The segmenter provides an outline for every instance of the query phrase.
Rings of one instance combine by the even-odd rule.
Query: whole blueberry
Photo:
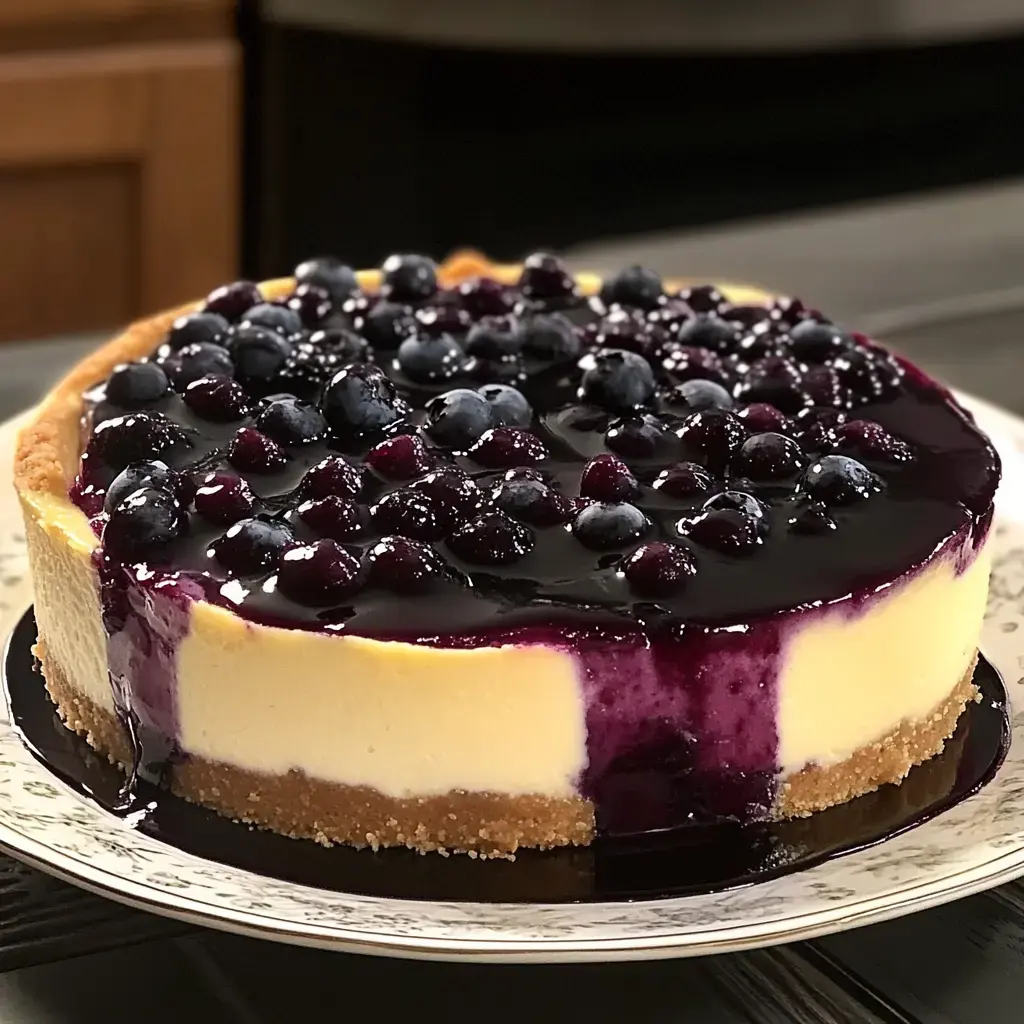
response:
[[[713,409],[691,414],[684,419],[675,432],[680,439],[690,459],[710,468],[718,469],[725,466],[747,437],[747,433],[741,421],[731,413],[724,410]]]
[[[334,327],[313,332],[308,339],[309,346],[315,352],[337,357],[341,365],[367,361],[370,355],[368,343],[365,338],[346,328]]]
[[[609,550],[624,546],[642,538],[650,526],[649,521],[642,511],[634,505],[623,502],[599,502],[588,506],[578,513],[572,524],[572,534],[585,546],[596,551]]]
[[[851,339],[833,325],[808,319],[797,323],[790,331],[788,347],[795,359],[808,364],[821,364],[836,356],[851,345]]]
[[[259,575],[274,570],[285,551],[293,545],[294,540],[291,530],[282,522],[261,517],[254,517],[232,524],[223,537],[213,543],[211,550],[217,561],[232,574],[244,576]]]
[[[787,521],[790,532],[803,535],[818,535],[825,534],[837,530],[837,524],[834,518],[829,514],[826,506],[820,502],[811,502],[796,509]]]
[[[799,369],[789,360],[780,356],[768,356],[752,363],[735,393],[738,400],[745,404],[756,403],[766,403],[774,406],[787,415],[794,415],[811,403],[801,385],[801,375]]]
[[[435,337],[423,336],[410,337],[402,341],[398,349],[397,358],[398,365],[404,374],[416,383],[429,384],[451,380],[462,371],[465,360],[465,354],[457,342],[448,334]]]
[[[387,479],[398,480],[408,480],[426,473],[430,467],[432,460],[422,440],[418,436],[401,434],[380,442],[370,450],[366,457],[366,463],[376,472]]]
[[[805,372],[801,382],[803,391],[814,405],[839,409],[849,409],[853,405],[852,396],[849,390],[842,382],[838,373],[831,365],[813,365]]]
[[[615,455],[607,454],[600,454],[590,459],[584,467],[580,482],[580,496],[608,503],[634,500],[640,496],[640,488],[635,476],[625,463]]]
[[[394,351],[406,339],[417,334],[417,322],[409,307],[390,302],[381,302],[374,306],[361,320],[358,326],[361,334],[374,349],[385,351]]]
[[[339,542],[350,542],[363,533],[368,523],[363,510],[354,500],[334,494],[323,497],[305,501],[296,507],[296,515],[309,529],[319,536],[329,538]]]
[[[688,499],[705,493],[710,490],[713,482],[712,478],[705,469],[695,463],[683,462],[663,470],[654,482],[653,487],[661,493],[673,498]]]
[[[722,385],[705,379],[691,379],[676,386],[673,390],[673,401],[686,406],[690,411],[699,412],[711,409],[730,410],[734,404],[732,397]]]
[[[208,521],[221,526],[228,526],[252,516],[256,506],[256,501],[247,482],[236,474],[224,471],[215,471],[206,475],[201,482],[194,499],[196,511]]]
[[[597,324],[588,325],[585,331],[588,340],[600,347],[634,352],[652,363],[658,363],[662,358],[669,340],[667,333],[659,326],[645,317],[639,310],[614,306]]]
[[[827,455],[810,465],[803,476],[803,487],[810,496],[823,502],[827,505],[846,505],[865,499],[880,489],[878,478],[860,462],[843,455]]]
[[[253,281],[239,280],[219,287],[207,296],[203,311],[217,314],[232,322],[237,321],[250,308],[263,302],[263,296],[258,286]]]
[[[398,396],[395,386],[377,366],[356,364],[343,368],[328,382],[321,399],[321,409],[333,431],[343,437],[378,432],[407,414],[408,408]]]
[[[465,342],[465,350],[468,355],[488,361],[500,361],[516,358],[523,344],[523,340],[517,328],[517,323],[508,317],[488,317],[471,326]]]
[[[426,433],[440,444],[462,450],[466,449],[484,434],[494,423],[492,406],[479,392],[465,388],[458,388],[444,393],[432,399],[426,406],[427,421],[424,427]]]
[[[482,277],[474,277],[461,282],[455,291],[463,307],[475,318],[503,315],[511,310],[513,301],[508,288],[492,278]]]
[[[304,261],[295,268],[294,276],[298,284],[312,284],[324,289],[330,296],[334,303],[339,305],[347,299],[360,292],[360,287],[355,272],[352,267],[333,256],[322,256]]]
[[[500,384],[490,384],[480,388],[478,392],[491,408],[492,423],[496,426],[528,427],[533,420],[533,409],[523,393],[514,387]]]
[[[492,494],[495,504],[504,512],[513,517],[538,526],[551,526],[568,522],[573,516],[573,501],[566,496],[555,490],[542,479],[530,476],[507,476],[494,488]]]
[[[741,332],[738,327],[713,314],[701,314],[683,324],[677,335],[677,340],[682,346],[708,349],[720,354],[729,354],[735,349],[739,341]]]
[[[298,285],[286,302],[288,309],[294,312],[302,327],[312,329],[320,326],[330,315],[333,309],[332,300],[327,290],[319,286],[308,283],[303,283]]]
[[[175,497],[168,490],[145,487],[131,492],[111,511],[103,532],[103,545],[106,552],[123,561],[127,561],[154,556],[183,533],[187,526],[187,520]]]
[[[449,466],[434,471],[411,486],[438,499],[451,507],[456,514],[465,518],[475,515],[484,509],[487,504],[487,498],[476,484],[464,471],[453,466]]]
[[[259,326],[241,326],[233,333],[228,350],[234,362],[239,379],[246,384],[264,385],[272,381],[295,351],[293,344],[275,331]]]
[[[763,531],[758,520],[735,508],[717,508],[705,512],[685,524],[685,532],[694,540],[703,546],[727,555],[744,555],[752,553],[763,541]]]
[[[288,456],[276,442],[252,427],[241,427],[235,434],[228,448],[228,461],[239,471],[260,474],[269,474],[284,469],[288,464]]]
[[[913,458],[913,451],[907,443],[893,435],[876,422],[867,420],[853,420],[838,426],[836,432],[837,436],[836,449],[842,453],[851,453],[866,458],[885,462],[898,463],[910,462]]]
[[[564,315],[557,313],[531,315],[520,322],[518,330],[521,347],[526,353],[536,358],[556,362],[562,362],[577,359],[581,346],[580,339],[571,322]]]
[[[603,349],[596,353],[593,366],[584,371],[580,389],[580,398],[609,409],[626,411],[645,404],[652,398],[655,390],[655,380],[650,366],[644,358],[632,352],[610,349]]]
[[[119,473],[107,488],[104,500],[104,510],[109,513],[134,491],[144,488],[162,490],[177,496],[179,476],[161,461],[145,461],[131,464]]]
[[[562,299],[574,295],[576,291],[575,281],[563,262],[551,253],[536,252],[527,257],[524,261],[518,284],[519,289],[526,298],[540,300]]]
[[[604,438],[606,446],[613,451],[630,458],[643,459],[653,457],[666,439],[667,435],[664,423],[652,414],[646,413],[640,415],[632,415],[614,420],[609,426]]]
[[[418,328],[417,333],[432,337],[444,335],[461,335],[469,329],[472,323],[472,318],[466,310],[450,301],[434,305],[417,308],[414,315]]]
[[[307,471],[300,485],[300,493],[306,497],[319,498],[334,495],[342,497],[355,497],[359,492],[362,485],[359,471],[343,457],[339,455],[330,455]]]
[[[754,433],[776,432],[788,435],[795,430],[793,422],[776,408],[766,403],[753,403],[737,411],[737,416],[750,431]]]
[[[183,391],[194,381],[205,376],[233,376],[236,369],[234,362],[226,349],[210,341],[186,346],[173,355],[166,364],[175,387],[179,391]]]
[[[172,351],[176,351],[188,345],[199,343],[220,341],[224,339],[229,327],[229,321],[219,314],[208,312],[185,314],[174,321],[167,335],[166,343]]]
[[[200,418],[210,422],[225,423],[236,421],[244,417],[248,410],[248,398],[243,386],[229,376],[210,375],[198,378],[187,386],[182,397],[187,407]]]
[[[285,552],[280,561],[277,585],[283,594],[298,603],[314,607],[332,605],[342,601],[357,588],[360,574],[360,562],[332,539],[320,539],[310,544],[298,545]]]
[[[506,565],[511,564],[530,552],[534,545],[534,536],[529,529],[501,511],[492,511],[470,521],[451,534],[447,542],[451,551],[466,562],[483,565]]]
[[[664,295],[662,279],[656,272],[638,265],[633,265],[625,268],[606,281],[601,288],[600,297],[606,305],[619,305],[636,307],[646,310],[651,310],[659,305]]]
[[[108,379],[105,390],[106,399],[122,409],[139,409],[157,402],[166,395],[169,389],[168,377],[161,366],[148,362],[127,363],[116,367]]]
[[[870,350],[864,347],[852,347],[843,352],[832,361],[832,365],[838,374],[841,382],[849,388],[854,394],[867,401],[878,400],[890,394],[899,388],[903,372],[897,363],[886,354]]]
[[[691,286],[680,292],[680,297],[695,313],[713,313],[724,307],[727,303],[725,297],[718,288],[710,284]]]
[[[663,362],[664,367],[671,376],[680,381],[703,380],[721,384],[726,380],[725,366],[718,354],[708,349],[689,346],[678,345],[672,347],[666,352]],[[677,388],[673,395],[679,393]]]
[[[423,301],[434,295],[438,288],[436,265],[429,257],[415,254],[397,254],[388,257],[382,265],[382,278],[381,293],[386,299],[410,303]]]
[[[298,313],[294,310],[285,306],[273,303],[261,303],[247,310],[240,320],[241,326],[254,326],[267,328],[287,337],[300,333],[303,329],[303,323]]]
[[[256,420],[256,427],[263,433],[277,442],[287,445],[299,445],[311,443],[324,437],[327,431],[327,422],[320,410],[288,395],[272,397]]]
[[[666,597],[678,591],[689,577],[696,572],[695,560],[689,550],[679,545],[656,541],[642,546],[624,560],[622,572],[633,590],[643,596]]]
[[[383,538],[369,550],[366,557],[369,579],[372,585],[403,594],[422,592],[444,574],[444,562],[430,546],[408,538],[389,536]]]
[[[805,464],[805,460],[802,449],[796,441],[782,434],[774,432],[767,432],[754,435],[744,442],[738,453],[734,462],[735,471],[755,481],[766,481],[786,479],[795,476]]]
[[[371,509],[374,525],[380,533],[399,535],[422,541],[435,541],[445,536],[451,527],[453,516],[451,508],[441,501],[424,492],[410,489],[389,492]]]
[[[495,427],[484,432],[480,437],[468,450],[468,456],[481,465],[492,468],[499,468],[534,465],[546,459],[548,455],[546,447],[538,437],[529,431],[512,427]]]
[[[160,457],[165,462],[184,454],[192,445],[182,427],[158,413],[138,412],[105,420],[96,426],[86,448],[86,455],[91,459],[95,458],[101,465],[118,473],[130,464]]]
[[[724,510],[733,510],[742,512],[746,517],[763,526],[765,517],[765,507],[758,499],[746,492],[735,490],[727,490],[712,496],[705,501],[703,507],[705,511]]]

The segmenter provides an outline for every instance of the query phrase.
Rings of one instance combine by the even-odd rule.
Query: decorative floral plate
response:
[[[543,904],[448,902],[378,898],[324,890],[267,877],[190,855],[134,830],[62,784],[26,747],[0,711],[0,845],[14,856],[59,877],[124,903],[192,922],[264,938],[349,951],[424,958],[505,961],[555,961],[636,959],[717,953],[797,940],[879,921],[964,896],[1024,875],[1024,711],[1012,717],[1013,738],[1004,766],[981,791],[936,818],[876,846],[773,880],[708,894],[647,901]],[[1003,674],[1013,707],[1024,706],[1024,422],[978,400],[965,398],[983,428],[990,432],[1005,460],[1005,479],[997,501],[996,558],[983,642],[985,655]],[[8,634],[31,600],[19,513],[10,488],[0,494],[0,632]],[[0,460],[9,465],[17,421],[0,426]]]

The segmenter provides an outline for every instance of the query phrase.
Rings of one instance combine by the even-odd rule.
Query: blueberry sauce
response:
[[[394,256],[385,263],[386,298],[363,294],[339,261],[303,263],[299,291],[275,306],[245,281],[216,290],[204,311],[179,320],[147,362],[165,372],[121,368],[86,394],[85,450],[70,494],[101,538],[100,571],[113,684],[122,715],[148,736],[139,758],[153,770],[174,751],[174,649],[188,628],[188,604],[202,597],[256,623],[440,646],[543,643],[569,651],[578,663],[587,706],[588,764],[580,789],[594,798],[603,831],[645,831],[696,820],[756,816],[770,806],[777,756],[775,683],[793,616],[844,603],[854,609],[950,545],[962,570],[986,534],[1000,467],[995,451],[945,389],[859,334],[844,331],[793,299],[765,309],[733,306],[710,286],[668,295],[656,273],[629,267],[595,297],[582,297],[555,256],[534,254],[516,287],[482,279],[447,291],[424,257]]]

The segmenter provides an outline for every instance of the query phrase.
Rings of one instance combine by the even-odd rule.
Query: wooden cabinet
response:
[[[0,5],[0,39],[37,40],[37,29],[52,28],[45,40],[61,39],[61,46],[23,46],[0,53],[0,340],[116,326],[137,315],[198,295],[236,272],[240,120],[237,45],[231,34],[230,6],[222,0],[4,0]]]

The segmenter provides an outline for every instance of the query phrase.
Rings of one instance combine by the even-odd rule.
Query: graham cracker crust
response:
[[[191,757],[170,769],[170,786],[173,793],[235,820],[263,827],[294,838],[311,839],[324,845],[343,844],[360,848],[407,847],[419,852],[464,853],[475,857],[511,858],[519,848],[550,848],[568,845],[589,845],[594,835],[593,805],[581,798],[556,799],[538,795],[511,796],[493,793],[454,791],[438,796],[402,799],[390,797],[368,787],[343,785],[312,778],[296,770],[284,775],[267,775],[196,757]],[[49,693],[67,727],[84,736],[88,743],[123,768],[132,758],[126,731],[116,717],[76,691],[40,641],[35,648]]]
[[[776,816],[780,818],[804,817],[877,789],[886,784],[899,784],[913,767],[940,753],[955,730],[960,716],[968,702],[979,700],[981,695],[972,681],[978,657],[976,653],[968,670],[945,701],[940,704],[927,719],[903,723],[880,741],[861,748],[845,761],[831,766],[808,766],[784,781],[780,787],[775,806]]]

